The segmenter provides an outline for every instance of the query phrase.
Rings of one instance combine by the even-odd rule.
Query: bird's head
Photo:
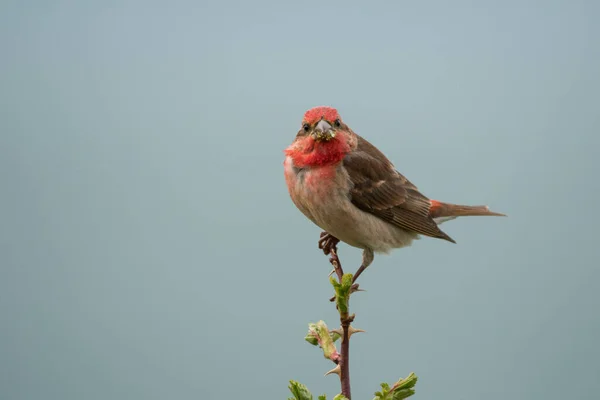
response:
[[[286,155],[292,158],[294,163],[298,167],[304,167],[321,166],[339,163],[350,152],[357,146],[357,137],[347,125],[343,123],[336,109],[325,106],[319,106],[306,111],[303,118],[302,125],[293,142],[285,151]]]
[[[314,141],[329,141],[334,138],[339,130],[343,130],[345,127],[336,109],[328,106],[319,106],[306,111],[302,122],[302,126],[296,137],[306,137],[310,136]]]

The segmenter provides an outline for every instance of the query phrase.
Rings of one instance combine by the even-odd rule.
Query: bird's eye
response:
[[[303,126],[304,131],[307,132],[310,130],[310,125],[307,123],[306,122]]]
[[[341,126],[341,122],[340,119],[336,119],[334,122],[335,127],[339,127],[338,128]]]

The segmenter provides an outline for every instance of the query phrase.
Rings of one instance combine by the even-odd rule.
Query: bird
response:
[[[488,206],[480,205],[473,206],[453,204],[430,199],[420,192],[417,187],[398,171],[390,160],[376,147],[355,132],[344,122],[335,108],[328,106],[319,106],[310,109],[304,113],[301,126],[293,141],[284,151],[284,174],[289,194],[293,203],[308,219],[323,230],[322,241],[336,244],[340,241],[362,250],[362,263],[352,278],[354,282],[372,263],[376,254],[388,254],[393,250],[409,246],[422,235],[457,243],[451,237],[440,229],[439,224],[461,216],[506,216],[489,210]]]

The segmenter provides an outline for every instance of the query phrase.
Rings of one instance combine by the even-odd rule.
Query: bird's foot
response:
[[[324,230],[320,235],[320,240],[319,238],[318,245],[319,249],[323,250],[325,255],[331,255],[332,250],[336,250],[337,244],[341,241],[335,237]]]

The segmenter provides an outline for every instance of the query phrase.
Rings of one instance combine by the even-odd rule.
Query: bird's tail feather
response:
[[[504,214],[498,213],[490,211],[488,207],[483,205],[475,206],[458,205],[454,204],[440,202],[435,200],[430,200],[431,204],[429,215],[435,219],[440,218],[444,218],[464,216],[507,216]],[[447,219],[442,220],[446,221]]]

